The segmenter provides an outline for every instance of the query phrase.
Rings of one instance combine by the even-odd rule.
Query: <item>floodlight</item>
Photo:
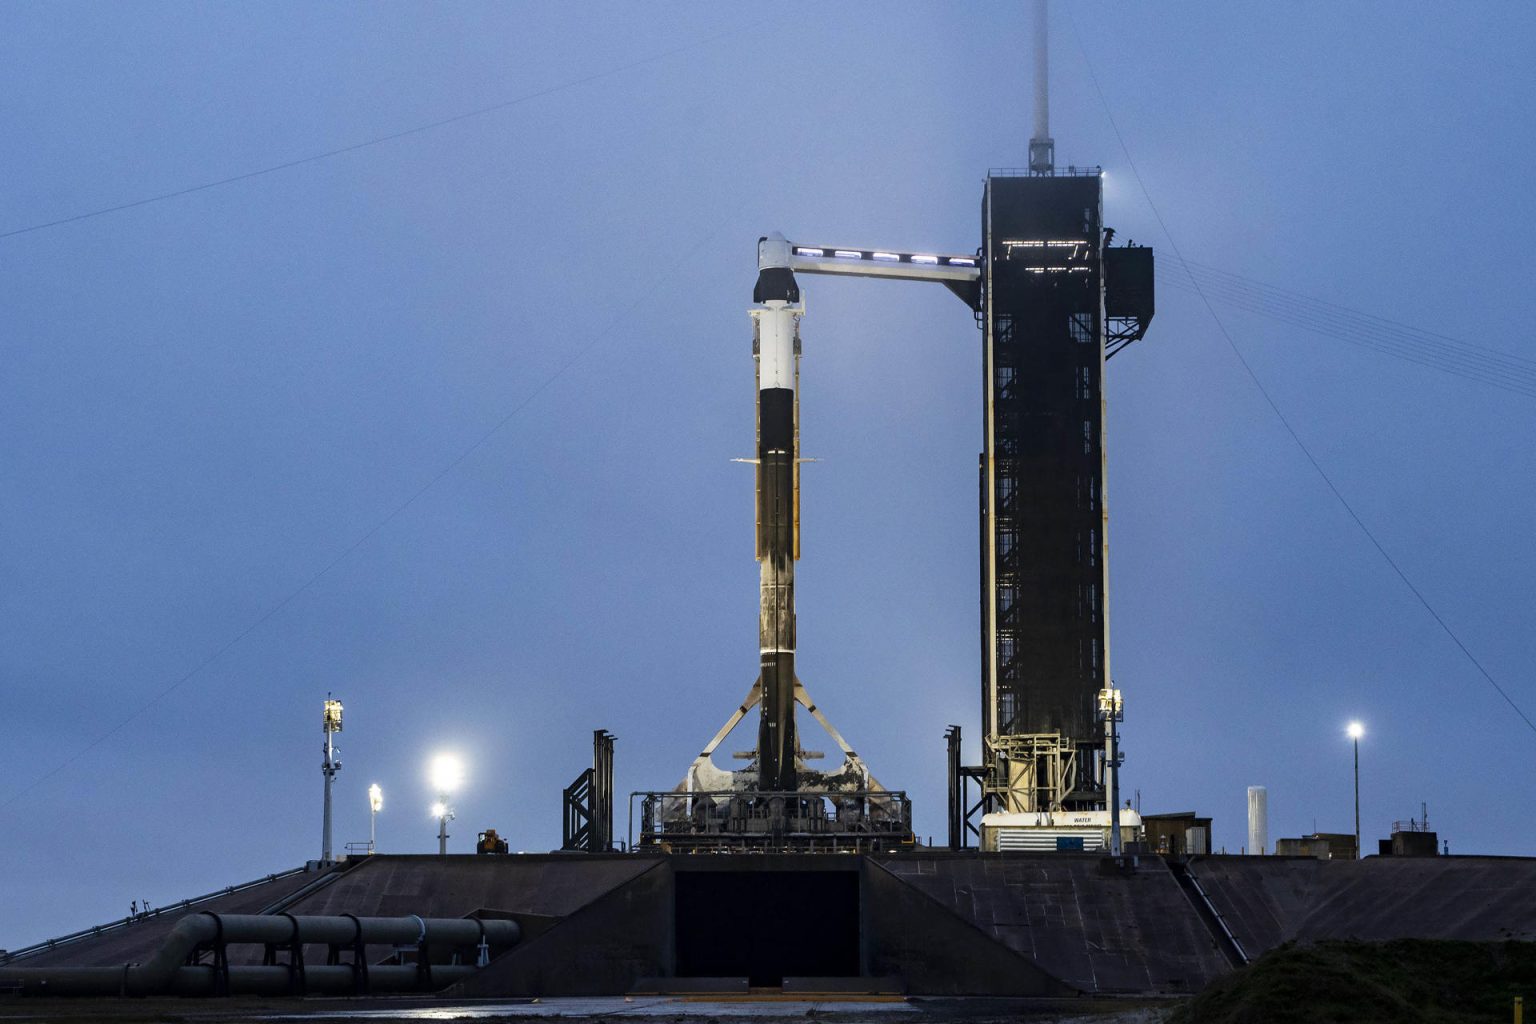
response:
[[[368,795],[371,812],[376,813],[382,809],[382,789],[377,783],[370,785],[368,791]]]
[[[452,793],[462,785],[464,777],[463,765],[458,758],[450,754],[440,754],[433,759],[430,766],[430,780],[435,792],[442,795]]]
[[[1353,749],[1354,773],[1355,833],[1356,858],[1361,856],[1360,795],[1359,739],[1363,736],[1364,730],[1362,723],[1358,721],[1352,721],[1348,724],[1347,732],[1352,741]]]
[[[430,809],[430,813],[431,817],[440,819],[445,817],[448,813],[447,805],[443,802],[439,801],[433,804]]]
[[[323,728],[326,733],[342,732],[343,703],[339,700],[329,698],[324,701],[323,712]]]

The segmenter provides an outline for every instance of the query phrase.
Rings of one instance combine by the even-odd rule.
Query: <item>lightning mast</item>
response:
[[[1054,170],[1054,140],[1050,137],[1049,122],[1049,62],[1048,39],[1048,0],[1034,0],[1034,74],[1033,133],[1029,143],[1029,169],[1031,173],[1050,175]]]

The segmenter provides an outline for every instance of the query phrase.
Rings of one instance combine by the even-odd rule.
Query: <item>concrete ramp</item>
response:
[[[446,997],[569,996],[619,995],[630,991],[643,978],[674,973],[672,942],[673,876],[670,866],[658,858],[629,857],[637,872],[622,882],[562,918],[546,931],[495,959],[489,966],[443,992]]]
[[[464,917],[484,910],[562,918],[632,880],[658,862],[659,858],[623,854],[603,855],[526,854],[513,856],[449,855],[374,855],[365,859],[331,885],[284,909],[291,914],[324,915]]]
[[[1161,858],[1144,856],[1135,868],[1120,869],[1101,856],[1059,853],[947,854],[926,851],[920,855],[872,859],[873,864],[957,914],[999,944],[1028,960],[1043,973],[1085,993],[1194,992],[1230,969],[1221,950]]]
[[[191,913],[253,914],[262,912],[330,876],[330,872],[296,870],[225,893],[194,899],[145,915],[108,922],[89,932],[61,938],[51,947],[28,953],[21,951],[4,963],[30,967],[92,966],[114,966],[147,960],[163,943],[180,920]]]
[[[1359,861],[1323,861],[1311,858],[1213,856],[1192,859],[1188,866],[1251,958],[1285,942],[1343,938],[1377,941],[1405,938],[1479,941],[1536,940],[1536,859],[1483,857],[1369,858]]]
[[[146,916],[106,923],[97,929],[56,940],[55,945],[16,956],[8,962],[38,967],[71,966],[113,966],[148,960],[184,916],[200,912],[227,914],[286,913],[305,915],[460,917],[475,915],[517,918],[531,936],[630,881],[658,862],[655,858],[612,855],[434,856],[377,855],[348,861],[331,869],[286,874],[224,894],[194,899]],[[230,956],[233,963],[260,963],[263,954],[260,946],[241,946]],[[309,960],[325,956],[323,947],[311,947],[304,952]]]
[[[1022,997],[1073,996],[1080,990],[1045,971],[1038,962],[999,941],[995,929],[983,925],[976,917],[930,895],[887,865],[870,862],[865,866],[866,936],[871,974],[898,977],[908,993],[929,996],[961,996],[980,995]]]

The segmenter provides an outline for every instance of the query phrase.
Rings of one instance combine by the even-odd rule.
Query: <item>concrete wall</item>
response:
[[[672,907],[673,891],[671,866],[648,857],[643,871],[558,921],[551,928],[494,960],[487,968],[443,992],[446,997],[559,996],[615,995],[630,991],[643,978],[673,974]]]
[[[1381,941],[1403,937],[1477,941],[1536,940],[1536,859],[1467,857],[1407,858],[1369,858],[1358,861],[1322,861],[1311,858],[1213,856],[1191,860],[1189,868],[1252,958],[1288,940],[1351,939]]]
[[[999,996],[1058,996],[1075,994],[1077,989],[1044,971],[1031,957],[999,940],[995,930],[950,902],[939,900],[883,865],[870,862],[865,866],[865,942],[870,975],[898,977],[908,993],[944,996],[983,994]]]
[[[991,854],[926,852],[922,854],[876,859],[877,866],[965,920],[999,944],[1020,955],[1048,975],[1079,991],[1095,993],[1196,991],[1228,969],[1227,961],[1162,859],[1143,856],[1134,870],[1113,870],[1108,859],[1092,854],[1046,853]]]

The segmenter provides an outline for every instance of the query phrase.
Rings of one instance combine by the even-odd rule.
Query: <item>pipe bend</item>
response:
[[[223,919],[219,914],[205,911],[184,917],[174,925],[168,936],[148,959],[130,967],[125,980],[128,987],[134,989],[144,986],[154,989],[167,984],[176,967],[183,963],[195,948],[201,943],[218,941],[224,936]]]

